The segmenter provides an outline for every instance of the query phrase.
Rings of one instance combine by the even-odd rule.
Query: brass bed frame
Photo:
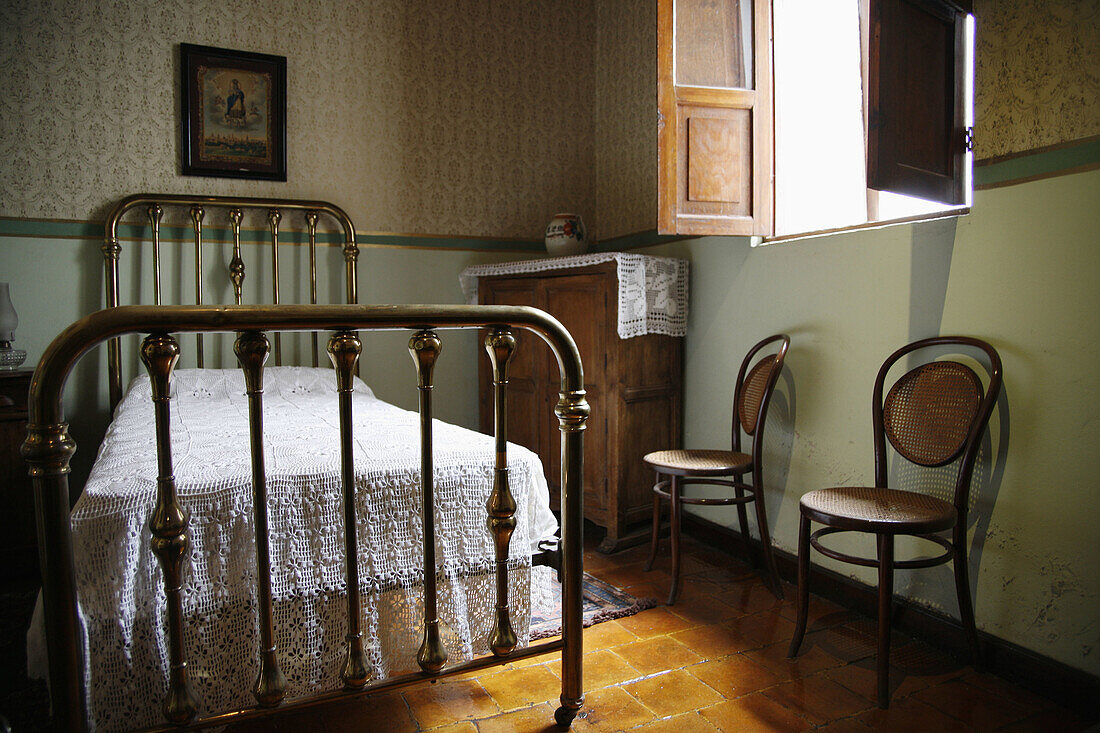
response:
[[[75,363],[95,346],[107,341],[112,409],[121,397],[121,335],[144,334],[140,354],[151,380],[159,474],[155,509],[149,521],[151,544],[163,571],[167,603],[169,677],[163,730],[221,725],[352,696],[365,695],[545,653],[562,652],[562,686],[555,722],[567,727],[582,706],[582,509],[583,433],[589,412],[580,357],[572,337],[556,319],[542,311],[528,307],[445,305],[357,305],[356,270],[358,252],[352,222],[340,208],[323,202],[249,198],[140,195],[122,200],[107,219],[105,244],[107,308],[74,322],[45,349],[31,383],[27,440],[22,447],[34,484],[43,585],[43,600],[54,727],[61,731],[83,731],[88,724],[68,488],[69,461],[77,446],[69,435],[62,408],[63,389]],[[197,359],[201,367],[203,333],[238,333],[234,350],[245,377],[249,408],[260,643],[253,691],[257,706],[196,718],[197,705],[189,684],[180,593],[183,565],[188,554],[188,514],[176,495],[169,436],[171,374],[181,352],[175,333],[196,333]],[[287,701],[274,641],[262,428],[262,368],[272,348],[266,333],[275,332],[275,355],[280,358],[278,332],[313,332],[313,365],[317,365],[317,331],[333,331],[327,345],[338,393],[344,519],[348,630],[341,689]],[[418,376],[424,536],[424,636],[416,658],[421,671],[370,681],[359,623],[359,589],[352,455],[352,386],[362,348],[356,330],[412,330],[409,346]],[[493,655],[447,667],[437,619],[432,466],[432,386],[434,365],[442,344],[438,329],[488,329],[484,344],[492,363],[496,399],[494,481],[487,509],[496,567],[495,621],[487,643]],[[506,452],[507,365],[515,350],[514,328],[541,336],[556,356],[561,376],[560,397],[555,409],[562,435],[562,492],[560,566],[562,589],[562,638],[518,649],[508,610],[507,561],[517,505],[510,491]],[[189,207],[195,241],[197,305],[161,305],[159,226],[164,205]],[[144,206],[152,228],[155,306],[119,305],[119,223],[124,214]],[[226,208],[233,227],[233,254],[229,267],[236,305],[202,305],[202,224],[206,206]],[[244,262],[241,253],[241,219],[244,209],[267,210],[273,257],[273,304],[241,305]],[[278,257],[281,210],[304,212],[310,250],[311,304],[279,304]],[[343,229],[347,305],[318,305],[316,282],[316,222],[320,214],[332,216]]]

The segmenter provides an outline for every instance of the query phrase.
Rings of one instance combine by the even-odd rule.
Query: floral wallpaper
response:
[[[538,239],[556,211],[574,211],[592,219],[593,3],[570,0],[454,0],[444,3],[410,3],[403,0],[240,0],[6,0],[0,4],[0,206],[0,216],[84,220],[102,219],[111,202],[138,191],[323,198],[344,206],[362,231]],[[288,71],[288,180],[284,183],[180,176],[178,43],[184,42],[287,56]]]
[[[980,160],[1100,135],[1100,0],[975,0],[976,42],[975,157]]]
[[[599,217],[593,224],[596,239],[606,239],[655,229],[657,218],[657,192],[656,3],[637,0],[598,0],[597,5],[596,82],[595,206]]]

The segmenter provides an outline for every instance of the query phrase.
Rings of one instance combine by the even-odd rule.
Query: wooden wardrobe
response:
[[[585,518],[607,530],[599,551],[609,553],[647,540],[654,478],[641,459],[649,451],[679,447],[681,438],[682,362],[682,338],[653,334],[621,339],[617,332],[618,287],[615,261],[577,268],[520,274],[485,276],[478,279],[478,299],[481,304],[526,305],[546,310],[564,324],[576,341],[582,358],[586,391],[591,411],[585,435]],[[544,464],[551,491],[552,506],[557,510],[560,475],[560,434],[552,409],[558,400],[559,380],[557,365],[545,344],[537,336],[517,331],[518,347],[509,366],[508,415],[508,438],[537,452]],[[492,433],[493,399],[490,363],[483,353],[480,362],[480,430]]]

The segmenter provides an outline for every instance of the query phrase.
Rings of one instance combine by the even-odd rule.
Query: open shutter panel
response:
[[[873,189],[909,195],[953,205],[964,205],[965,119],[965,3],[948,3],[941,0],[870,0],[870,40],[868,102],[870,110],[868,125],[868,186]]]
[[[771,234],[773,215],[772,166],[771,24],[770,1],[758,0],[658,0],[658,93],[659,119],[658,164],[658,227],[661,234],[728,234],[734,235]]]

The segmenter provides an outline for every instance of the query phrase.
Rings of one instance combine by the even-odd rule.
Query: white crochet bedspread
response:
[[[650,334],[660,334],[681,337],[686,335],[688,310],[688,260],[620,252],[609,252],[574,256],[539,259],[508,263],[469,266],[460,273],[460,281],[467,303],[477,304],[477,282],[479,277],[539,272],[584,267],[615,260],[618,283],[618,336],[623,339]]]
[[[128,729],[160,722],[167,677],[166,617],[162,573],[150,547],[147,523],[154,506],[157,470],[149,379],[136,378],[117,411],[87,485],[71,516],[87,660],[90,715],[98,730]],[[182,505],[190,512],[191,553],[183,591],[189,673],[203,713],[250,705],[259,644],[247,400],[239,370],[177,370],[172,379],[172,445],[176,483]],[[277,367],[265,370],[264,427],[275,626],[280,662],[288,681],[288,697],[339,687],[347,625],[335,374],[329,369]],[[376,399],[365,384],[357,380],[353,397],[360,578],[364,587],[362,627],[374,678],[413,669],[422,633],[422,513],[420,509],[419,416]],[[493,481],[494,438],[435,420],[434,449],[439,607],[450,663],[487,653],[485,640],[494,619],[493,553],[485,509]],[[528,642],[530,609],[533,576],[548,582],[550,574],[533,572],[528,551],[557,529],[541,464],[532,452],[510,443],[508,458],[518,524],[511,542],[510,602],[513,623],[522,643]]]

